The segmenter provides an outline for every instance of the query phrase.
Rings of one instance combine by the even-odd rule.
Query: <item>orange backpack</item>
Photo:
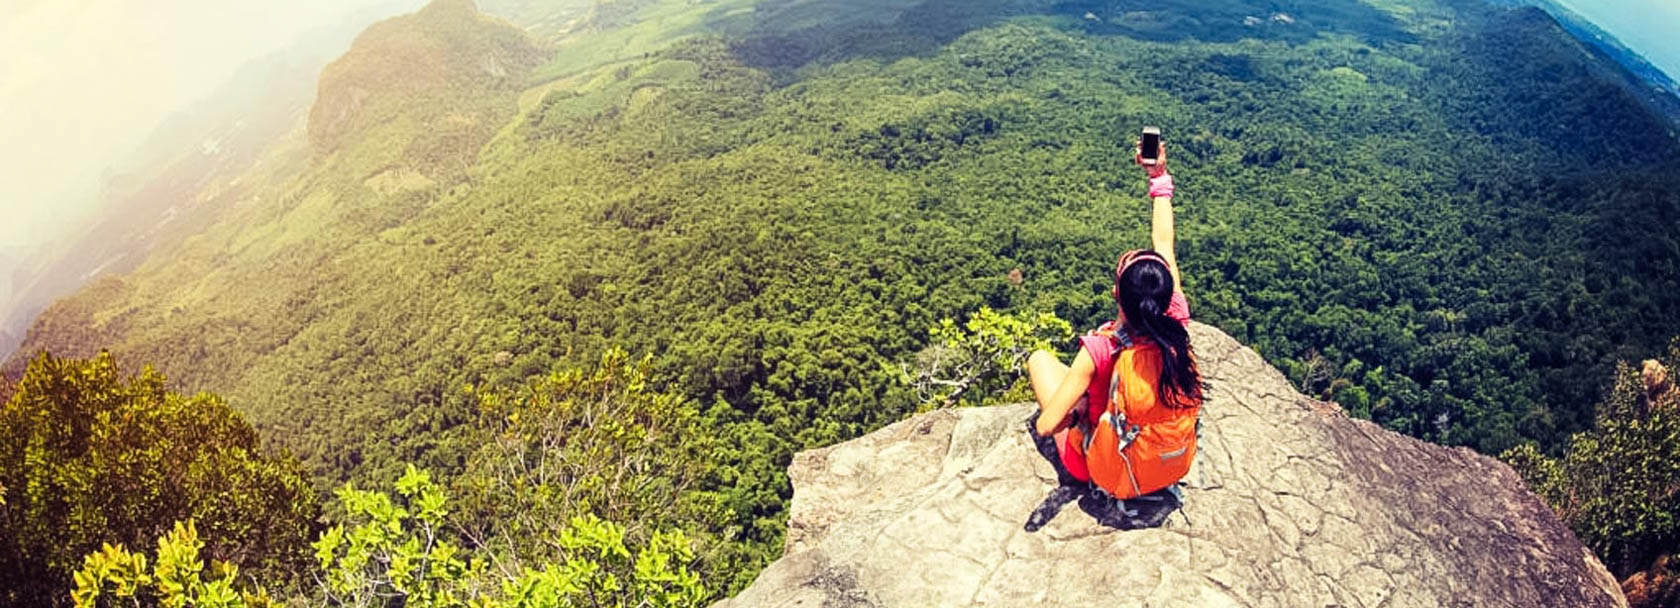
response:
[[[1200,402],[1177,409],[1158,402],[1156,387],[1162,364],[1161,348],[1147,340],[1136,344],[1124,329],[1107,331],[1108,327],[1080,339],[1097,367],[1088,394],[1088,412],[1070,432],[1069,441],[1084,457],[1091,482],[1115,498],[1130,499],[1168,488],[1186,475],[1195,456]],[[1095,379],[1109,378],[1107,385]]]

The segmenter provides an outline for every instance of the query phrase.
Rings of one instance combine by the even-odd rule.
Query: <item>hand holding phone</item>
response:
[[[1158,127],[1145,127],[1142,136],[1135,144],[1135,153],[1134,162],[1145,168],[1150,178],[1155,178],[1167,173],[1167,158],[1166,149]]]
[[[1143,127],[1139,145],[1138,156],[1142,165],[1147,166],[1155,165],[1160,156],[1161,131],[1159,127]]]

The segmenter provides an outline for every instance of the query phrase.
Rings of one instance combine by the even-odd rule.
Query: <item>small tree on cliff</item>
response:
[[[963,405],[980,405],[1002,401],[1030,399],[1023,365],[1033,350],[1050,350],[1073,337],[1072,325],[1052,313],[1026,314],[1002,314],[983,307],[961,326],[948,317],[931,329],[932,344],[918,353],[913,362],[903,367],[903,380],[913,388],[924,407]]]
[[[1672,552],[1680,540],[1680,395],[1667,371],[1680,362],[1680,338],[1671,343],[1665,362],[1647,361],[1642,371],[1624,363],[1618,365],[1614,386],[1599,407],[1594,429],[1573,436],[1562,458],[1547,458],[1532,443],[1507,451],[1502,455],[1601,559],[1619,579],[1646,568],[1663,553]]]
[[[558,560],[566,554],[560,539],[576,517],[587,514],[621,525],[633,544],[648,541],[653,530],[672,527],[679,523],[697,523],[702,527],[718,527],[726,516],[717,509],[715,496],[700,489],[715,442],[693,401],[678,394],[659,391],[652,386],[650,358],[633,359],[622,349],[609,349],[594,368],[569,368],[533,379],[517,390],[493,389],[473,390],[484,416],[484,446],[469,460],[466,472],[453,485],[459,497],[457,528],[471,546],[495,550],[507,576],[524,566]]]

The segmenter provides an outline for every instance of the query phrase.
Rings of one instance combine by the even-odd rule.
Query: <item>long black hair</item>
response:
[[[1161,375],[1156,385],[1158,401],[1166,407],[1189,407],[1201,403],[1205,387],[1194,359],[1188,333],[1184,325],[1166,315],[1174,288],[1173,276],[1158,254],[1151,251],[1138,252],[1141,258],[1127,265],[1116,279],[1114,295],[1124,316],[1126,327],[1154,342],[1162,351]]]

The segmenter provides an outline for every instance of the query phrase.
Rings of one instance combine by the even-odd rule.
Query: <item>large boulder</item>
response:
[[[1196,324],[1191,334],[1211,390],[1204,409],[1201,450],[1186,483],[1184,508],[1159,528],[1124,531],[1106,527],[1071,505],[1037,533],[1023,530],[1028,516],[1056,485],[1054,470],[1034,449],[1024,422],[1034,409],[1032,405],[934,411],[908,419],[852,441],[799,454],[789,469],[795,490],[785,553],[739,595],[714,607],[1049,605],[1084,606],[1627,606],[1617,581],[1505,464],[1472,451],[1428,444],[1346,416],[1337,406],[1305,398],[1259,356],[1216,329]]]

